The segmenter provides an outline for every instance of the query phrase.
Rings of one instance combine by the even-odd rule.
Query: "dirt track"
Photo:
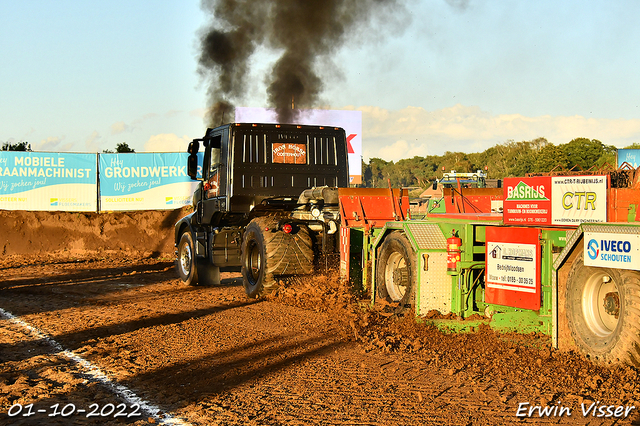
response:
[[[221,424],[347,424],[351,425],[490,424],[640,424],[638,408],[624,419],[583,417],[580,405],[640,406],[638,369],[598,367],[574,354],[554,351],[542,336],[497,335],[487,329],[464,335],[446,335],[411,318],[401,318],[366,308],[366,301],[354,299],[338,279],[322,276],[290,283],[266,301],[246,300],[237,274],[225,274],[221,287],[185,287],[177,278],[173,268],[172,224],[177,212],[154,212],[102,215],[0,212],[0,243],[5,245],[0,267],[0,413],[0,424],[143,424],[181,421],[196,425]],[[546,407],[569,407],[573,415],[517,418],[518,405],[525,402]],[[93,403],[106,415],[114,404],[132,417],[99,416],[86,417]],[[51,416],[55,406],[77,411],[67,417]],[[105,376],[96,379],[82,359],[99,368]],[[29,403],[45,412],[23,417]],[[21,403],[23,412],[9,418],[8,411],[16,412]],[[134,410],[133,403],[146,404],[146,409]]]

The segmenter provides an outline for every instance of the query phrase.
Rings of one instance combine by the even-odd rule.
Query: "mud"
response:
[[[496,334],[486,327],[464,334],[444,334],[424,320],[396,314],[381,307],[370,307],[367,297],[356,294],[334,275],[327,274],[282,283],[278,291],[264,300],[246,300],[238,273],[224,273],[220,286],[187,287],[176,276],[173,261],[173,223],[183,212],[115,213],[108,215],[18,212],[0,212],[0,243],[4,246],[0,270],[0,424],[108,424],[279,425],[302,424],[396,425],[625,424],[640,424],[638,409],[631,409],[626,418],[583,416],[581,406],[640,407],[639,375],[636,368],[598,366],[572,352],[557,352],[543,335]],[[552,415],[517,416],[518,410],[545,406]],[[87,417],[93,403],[98,414]],[[112,405],[124,414],[110,413]],[[26,417],[30,403],[35,413]]]

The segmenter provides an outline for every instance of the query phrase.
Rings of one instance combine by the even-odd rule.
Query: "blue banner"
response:
[[[117,153],[115,154],[100,154],[100,208],[105,211],[118,210],[172,209],[191,204],[192,195],[198,183],[191,180],[187,174],[187,153]]]
[[[0,208],[8,210],[82,211],[96,211],[97,203],[97,154],[25,152],[19,151],[0,151]]]
[[[617,157],[618,161],[617,167],[621,167],[624,162],[629,163],[632,167],[637,169],[640,165],[640,149],[618,149]]]

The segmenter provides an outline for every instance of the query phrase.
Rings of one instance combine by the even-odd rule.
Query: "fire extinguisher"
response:
[[[457,263],[460,259],[461,250],[462,242],[461,238],[455,236],[455,229],[453,229],[451,237],[447,238],[447,271],[451,272],[455,272],[456,270]]]

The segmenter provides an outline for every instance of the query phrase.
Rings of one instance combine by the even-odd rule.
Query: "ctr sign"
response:
[[[573,209],[580,210],[580,209],[587,210],[591,210],[595,211],[596,209],[595,203],[597,198],[596,192],[588,192],[584,191],[580,192],[574,192],[568,191],[563,194],[562,199],[562,205],[563,209],[568,211]]]

